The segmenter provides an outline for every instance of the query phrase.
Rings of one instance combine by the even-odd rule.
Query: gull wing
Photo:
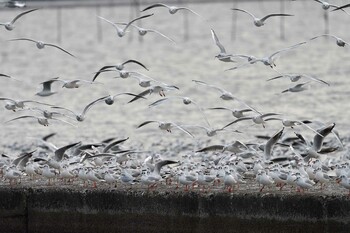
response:
[[[220,42],[214,30],[212,28],[211,30],[212,37],[214,41],[214,42],[219,48],[221,53],[226,53],[226,51],[224,47]]]

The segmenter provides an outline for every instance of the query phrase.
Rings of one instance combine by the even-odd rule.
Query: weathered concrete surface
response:
[[[61,232],[199,232],[349,232],[350,226],[350,198],[343,196],[289,195],[263,194],[232,194],[222,193],[212,194],[159,192],[107,190],[84,190],[60,188],[10,188],[2,187],[0,191],[0,232]]]

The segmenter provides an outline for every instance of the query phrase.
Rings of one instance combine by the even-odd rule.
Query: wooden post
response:
[[[280,17],[280,38],[281,40],[285,40],[285,17]],[[280,0],[280,11],[282,14],[285,13],[285,0]]]
[[[57,21],[57,37],[56,39],[58,44],[61,44],[62,40],[62,11],[61,7],[57,7],[57,19],[56,17]]]
[[[232,15],[232,20],[231,35],[231,40],[235,40],[236,39],[237,23],[237,16],[236,12],[233,12]],[[238,6],[238,1],[234,0],[233,1],[233,8],[237,8]]]
[[[97,17],[96,18],[97,34],[97,40],[100,44],[102,42],[103,38],[102,30],[101,19]],[[100,5],[97,5],[96,8],[96,15],[100,16],[101,14],[101,9]]]
[[[329,14],[328,10],[324,10],[324,14],[325,26],[325,34],[329,34],[330,30],[329,25]]]

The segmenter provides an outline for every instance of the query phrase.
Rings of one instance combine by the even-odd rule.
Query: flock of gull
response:
[[[175,122],[159,121],[151,119],[138,124],[137,128],[157,126],[161,130],[169,133],[178,129],[184,137],[195,138],[197,133],[203,130],[208,138],[221,133],[242,133],[233,127],[246,121],[261,127],[261,132],[267,127],[270,120],[280,122],[280,129],[271,136],[260,136],[264,143],[247,143],[237,140],[225,144],[206,145],[199,149],[175,159],[169,159],[154,151],[144,151],[137,148],[131,148],[123,145],[129,138],[109,138],[99,142],[86,144],[80,141],[59,148],[51,141],[54,133],[37,140],[36,149],[22,152],[19,156],[1,154],[0,165],[3,185],[17,186],[22,182],[45,185],[61,184],[74,186],[95,187],[106,183],[109,187],[142,187],[153,190],[160,186],[171,189],[182,188],[186,191],[191,190],[209,191],[211,189],[221,189],[230,192],[238,189],[243,183],[248,189],[250,185],[258,184],[261,193],[267,187],[271,190],[281,190],[286,186],[298,192],[309,190],[324,189],[330,184],[338,183],[342,188],[350,190],[350,156],[341,136],[336,130],[336,123],[325,123],[311,119],[290,119],[288,115],[274,112],[265,112],[236,96],[229,91],[213,83],[208,83],[196,78],[192,80],[196,87],[218,92],[218,101],[234,101],[243,107],[239,109],[222,107],[204,108],[191,97],[176,95],[168,95],[168,92],[179,92],[180,88],[175,85],[168,84],[137,71],[129,70],[135,66],[146,71],[152,68],[135,59],[129,59],[119,64],[105,65],[95,72],[90,80],[79,79],[65,80],[58,77],[41,82],[42,90],[35,94],[41,98],[56,94],[53,84],[60,83],[62,88],[77,89],[82,85],[98,84],[104,74],[114,72],[122,79],[135,78],[143,89],[140,93],[123,92],[100,97],[85,106],[81,112],[73,111],[65,106],[56,106],[44,101],[28,100],[19,100],[8,97],[0,97],[1,101],[5,103],[5,111],[24,113],[20,116],[10,119],[6,123],[25,120],[34,120],[39,123],[38,127],[47,126],[56,121],[76,127],[89,116],[89,111],[97,105],[112,105],[119,96],[125,95],[131,98],[128,103],[145,99],[152,94],[158,94],[161,98],[149,104],[150,108],[165,104],[169,105],[179,100],[185,105],[194,104],[203,121],[192,125]],[[283,48],[264,57],[256,57],[252,55],[230,53],[226,50],[214,28],[208,28],[208,40],[214,41],[213,46],[218,46],[218,54],[214,55],[220,62],[233,65],[227,72],[260,63],[276,72],[276,77],[271,77],[268,81],[285,78],[296,84],[280,93],[307,91],[309,83],[313,82],[329,87],[330,83],[311,75],[299,73],[284,73],[276,68],[276,60],[280,57],[309,44],[321,37],[330,38],[336,42],[335,46],[343,47],[349,44],[342,39],[332,34],[316,35],[308,40]],[[189,8],[158,3],[147,6],[140,11],[145,14],[126,22],[115,22],[98,15],[98,19],[114,28],[118,37],[127,36],[129,31],[137,30],[140,37],[153,32],[170,43],[177,43],[163,32],[138,26],[134,22],[146,20],[151,17],[157,17],[157,12],[166,9],[175,17],[183,11],[189,12],[191,16],[207,22],[204,16]],[[72,53],[58,45],[24,37],[9,39],[10,43],[34,43],[39,50],[49,47],[65,54],[70,59],[78,59],[78,55]],[[296,17],[290,14],[275,13],[259,18],[246,9],[232,8],[232,14],[245,14],[253,19],[254,26],[263,27],[266,21],[278,17]],[[205,111],[226,111],[232,113],[234,120],[227,120],[223,127],[213,128]],[[16,22],[28,18],[33,14],[40,14],[40,9],[31,9],[22,12],[9,21],[0,23],[8,31],[15,30]],[[314,0],[316,8],[318,2],[325,11],[337,11],[347,17],[346,9],[350,5],[336,6],[323,1]],[[20,81],[6,74],[0,74],[1,78],[11,81]],[[311,140],[307,139],[306,134],[313,135]],[[287,130],[292,136],[285,137]]]

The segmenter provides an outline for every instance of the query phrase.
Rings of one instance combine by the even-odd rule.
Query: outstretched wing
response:
[[[262,23],[263,22],[267,19],[271,17],[280,16],[293,16],[295,15],[287,14],[271,14],[267,15],[265,17],[261,18]]]
[[[75,58],[77,58],[75,56],[66,50],[56,45],[52,44],[45,43],[46,46],[49,46],[54,47],[61,50],[62,51]]]
[[[143,12],[150,9],[157,7],[164,7],[169,8],[169,6],[165,4],[160,3],[156,3],[156,4],[151,5],[147,7],[140,11]]]
[[[214,42],[219,48],[221,53],[226,53],[226,51],[224,47],[220,42],[214,30],[212,28],[211,30],[212,37],[214,41]]]
[[[13,24],[17,21],[15,20],[17,20],[24,15],[37,10],[40,8],[35,8],[37,9],[32,9],[21,13],[16,16],[10,23]]]
[[[121,64],[124,65],[128,63],[135,63],[143,67],[144,69],[149,70],[147,67],[140,62],[132,59],[130,59],[126,61]],[[110,66],[109,68],[111,68]]]
[[[125,26],[123,30],[125,31],[132,23],[138,20],[149,17],[155,15],[153,14],[148,14],[150,15],[146,15],[138,17],[132,20]]]
[[[253,14],[245,10],[237,8],[233,8],[230,10],[234,10],[243,12],[249,15],[254,19],[256,18]]]

